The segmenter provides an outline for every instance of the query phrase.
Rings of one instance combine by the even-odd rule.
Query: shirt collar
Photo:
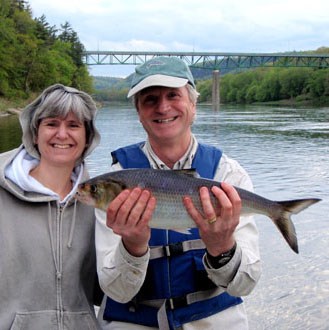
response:
[[[189,146],[185,154],[174,164],[173,169],[190,169],[192,166],[192,162],[194,158],[198,145],[198,143],[194,135],[192,133],[192,138]],[[151,166],[151,168],[158,169],[162,169],[169,170],[170,168],[157,156],[153,150],[149,141],[148,139],[142,149],[146,155],[150,162]]]

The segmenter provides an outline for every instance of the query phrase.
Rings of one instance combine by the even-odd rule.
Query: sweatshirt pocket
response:
[[[58,328],[57,316],[55,311],[37,311],[35,312],[17,312],[13,323],[10,330],[22,330],[20,329],[29,330],[46,329],[53,330],[57,330]]]
[[[96,319],[88,312],[63,312],[63,318],[61,321],[57,311],[38,311],[34,312],[17,312],[15,318],[10,330],[46,330],[59,330],[59,324],[63,324],[63,329],[68,330],[97,330],[98,328]]]
[[[95,330],[99,329],[98,325],[96,318],[93,318],[92,314],[86,311],[84,312],[65,312],[64,315],[64,329],[67,330],[79,329],[80,330]]]

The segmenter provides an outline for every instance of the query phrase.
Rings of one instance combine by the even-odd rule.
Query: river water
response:
[[[263,274],[256,288],[249,296],[244,298],[249,317],[251,330],[280,329],[303,330],[307,329],[322,330],[329,329],[329,168],[329,108],[294,108],[251,106],[246,107],[236,106],[222,106],[218,112],[206,106],[199,106],[197,118],[193,130],[200,141],[220,147],[225,153],[234,158],[249,172],[254,184],[255,192],[271,199],[279,200],[309,197],[322,198],[321,202],[292,217],[298,234],[299,254],[292,252],[272,222],[263,216],[256,216],[256,221],[260,234],[260,245],[263,269]],[[105,107],[100,110],[97,117],[97,126],[101,133],[102,139],[101,144],[87,160],[92,176],[107,172],[111,163],[110,151],[118,147],[145,139],[145,134],[139,122],[135,111],[131,105]],[[0,118],[0,152],[19,144],[19,135],[17,127],[13,123],[5,124],[3,118]],[[6,139],[5,146],[2,137],[10,135],[14,137]]]

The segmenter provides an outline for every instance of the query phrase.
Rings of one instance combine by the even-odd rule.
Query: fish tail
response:
[[[296,214],[300,212],[310,206],[320,201],[322,199],[298,199],[300,200],[281,201],[276,203],[281,204],[282,210],[278,217],[272,217],[272,219],[284,238],[295,253],[299,253],[298,246],[297,237],[295,227],[291,219],[291,214]]]

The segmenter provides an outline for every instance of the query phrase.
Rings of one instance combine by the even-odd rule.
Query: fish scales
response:
[[[169,214],[177,219],[183,217],[189,217],[184,207],[182,207],[182,198],[189,195],[198,209],[202,214],[202,208],[199,196],[199,189],[204,186],[209,189],[214,186],[220,187],[220,182],[196,177],[194,172],[177,170],[173,171],[169,171],[155,170],[148,174],[150,170],[137,169],[132,171],[128,170],[113,172],[113,178],[126,183],[127,188],[139,187],[149,189],[157,199],[161,212],[156,212],[154,217],[159,214]],[[282,209],[277,203],[260,196],[256,199],[254,194],[242,189],[235,187],[243,201],[242,206],[242,215],[254,214],[256,209],[261,214],[270,214],[281,213],[277,211]],[[211,193],[212,200],[216,205],[217,201]],[[177,220],[176,227],[180,228],[180,222]],[[194,222],[190,219],[189,223],[195,226]],[[264,209],[265,204],[266,208]]]
[[[195,224],[188,214],[183,204],[182,200],[184,196],[190,196],[198,209],[202,214],[202,208],[199,196],[199,189],[204,186],[210,188],[214,186],[222,187],[219,182],[198,177],[197,173],[193,170],[166,170],[144,169],[125,169],[104,174],[88,180],[79,185],[76,198],[82,202],[104,210],[106,210],[109,204],[119,193],[125,189],[130,189],[137,187],[148,189],[157,199],[157,205],[149,225],[154,228],[173,229],[183,229],[195,227]],[[290,218],[291,214],[296,214],[313,204],[320,201],[321,199],[313,198],[283,201],[273,201],[241,188],[235,187],[242,201],[242,215],[253,214],[261,214],[270,218],[277,227],[291,248],[298,254],[298,249],[297,238],[295,228]],[[213,204],[217,203],[215,197],[211,194]]]

